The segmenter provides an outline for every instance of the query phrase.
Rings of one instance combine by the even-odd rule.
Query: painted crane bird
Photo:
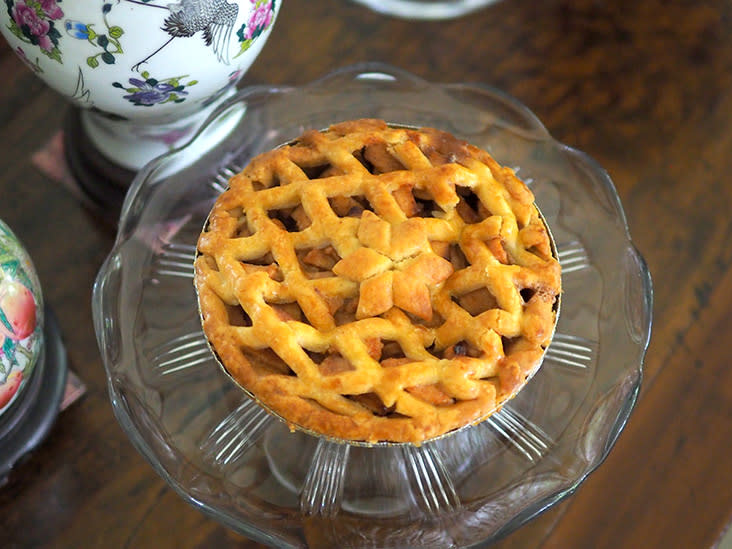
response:
[[[168,10],[170,14],[164,21],[162,29],[170,35],[169,39],[152,53],[132,67],[134,71],[158,53],[175,38],[190,37],[199,32],[203,32],[203,38],[207,46],[212,47],[218,61],[229,64],[229,41],[235,25],[238,13],[238,6],[225,0],[181,0],[177,3],[161,6],[150,3],[150,0],[126,0],[132,3]]]

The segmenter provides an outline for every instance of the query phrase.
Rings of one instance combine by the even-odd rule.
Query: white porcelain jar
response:
[[[0,30],[14,50],[35,73],[54,89],[83,109],[82,123],[85,131],[102,154],[119,165],[136,170],[151,159],[188,140],[211,110],[235,85],[259,54],[271,31],[282,0],[181,0],[177,3],[156,0],[4,0],[5,9],[0,10]]]

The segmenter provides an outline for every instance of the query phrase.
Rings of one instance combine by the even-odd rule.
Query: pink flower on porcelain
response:
[[[229,84],[233,84],[237,83],[241,76],[243,72],[242,70],[238,70],[231,72],[228,77]]]
[[[35,10],[25,4],[24,0],[19,0],[12,9],[11,15],[18,26],[21,27],[25,26],[33,37],[38,38],[40,46],[49,52],[53,46],[50,40],[46,37],[51,25],[44,19],[39,18]]]
[[[51,52],[54,48],[54,46],[52,42],[47,35],[43,35],[38,37],[38,45],[44,50],[48,52]]]
[[[51,19],[55,20],[60,19],[64,16],[64,12],[61,9],[57,4],[55,0],[39,0],[42,9],[45,15]]]
[[[248,40],[252,38],[266,28],[267,28],[270,23],[272,18],[273,8],[271,0],[261,4],[255,8],[246,27],[244,38]]]
[[[30,61],[27,56],[25,52],[22,48],[18,46],[16,49],[16,54],[26,65],[30,65]]]
[[[182,139],[188,136],[193,131],[193,126],[189,125],[189,126],[178,129],[171,130],[165,133],[154,135],[145,135],[141,137],[161,142],[167,146],[172,147]]]

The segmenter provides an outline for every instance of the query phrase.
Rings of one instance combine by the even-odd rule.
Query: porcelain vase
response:
[[[154,0],[4,0],[5,9],[0,9],[0,29],[11,47],[32,71],[81,110],[81,127],[99,153],[120,166],[135,171],[153,158],[188,141],[212,109],[229,93],[257,57],[271,32],[282,0],[181,0],[177,3]]]

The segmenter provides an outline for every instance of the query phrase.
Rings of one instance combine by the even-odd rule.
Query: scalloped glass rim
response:
[[[423,543],[445,534],[453,545],[469,546],[502,537],[572,491],[606,458],[634,406],[642,378],[642,363],[651,333],[652,283],[644,260],[632,244],[620,200],[608,175],[587,155],[556,142],[529,108],[502,92],[481,84],[434,84],[385,64],[367,63],[339,69],[304,87],[250,86],[219,107],[192,142],[233,112],[242,117],[234,129],[216,148],[192,162],[184,160],[188,145],[150,163],[137,177],[125,199],[115,245],[96,279],[93,300],[95,329],[108,377],[110,396],[117,419],[139,451],[184,499],[224,524],[261,542],[295,547],[303,543],[303,514],[352,531],[374,528],[394,540],[402,535],[412,543]],[[174,327],[151,327],[142,294],[153,290],[165,293],[169,279],[184,279],[166,247],[181,228],[179,220],[207,216],[207,205],[222,188],[228,170],[261,151],[290,140],[309,127],[324,127],[341,119],[377,116],[395,124],[436,126],[489,150],[498,161],[512,167],[531,187],[558,243],[565,290],[557,335],[543,367],[503,416],[481,428],[427,444],[415,456],[403,454],[405,462],[430,465],[405,469],[412,482],[401,488],[411,501],[411,513],[421,513],[418,533],[402,522],[392,531],[375,516],[348,511],[364,499],[358,490],[348,501],[350,472],[341,470],[340,492],[324,493],[316,485],[303,483],[299,464],[281,463],[273,474],[284,486],[291,485],[303,492],[299,505],[286,511],[265,500],[266,513],[250,502],[253,493],[234,490],[236,471],[228,464],[201,465],[202,445],[191,441],[191,434],[170,418],[179,390],[200,381],[193,366],[172,382],[160,376],[140,329],[177,334]],[[252,439],[238,462],[278,440],[276,421]],[[346,458],[332,448],[323,447],[324,464],[332,466],[332,459],[358,463],[375,455],[353,452]],[[449,492],[432,510],[424,511],[430,493],[414,487],[425,486]],[[173,261],[173,277],[165,279],[158,262]],[[337,529],[330,533],[342,544],[352,538]],[[475,444],[490,455],[490,461],[475,458]],[[310,441],[290,435],[287,442],[308,445]],[[210,181],[210,186],[194,186],[193,181]],[[537,410],[552,421],[537,420]],[[216,394],[223,402],[228,395],[220,390]],[[175,166],[189,164],[176,173]],[[266,489],[256,496],[267,498]]]

